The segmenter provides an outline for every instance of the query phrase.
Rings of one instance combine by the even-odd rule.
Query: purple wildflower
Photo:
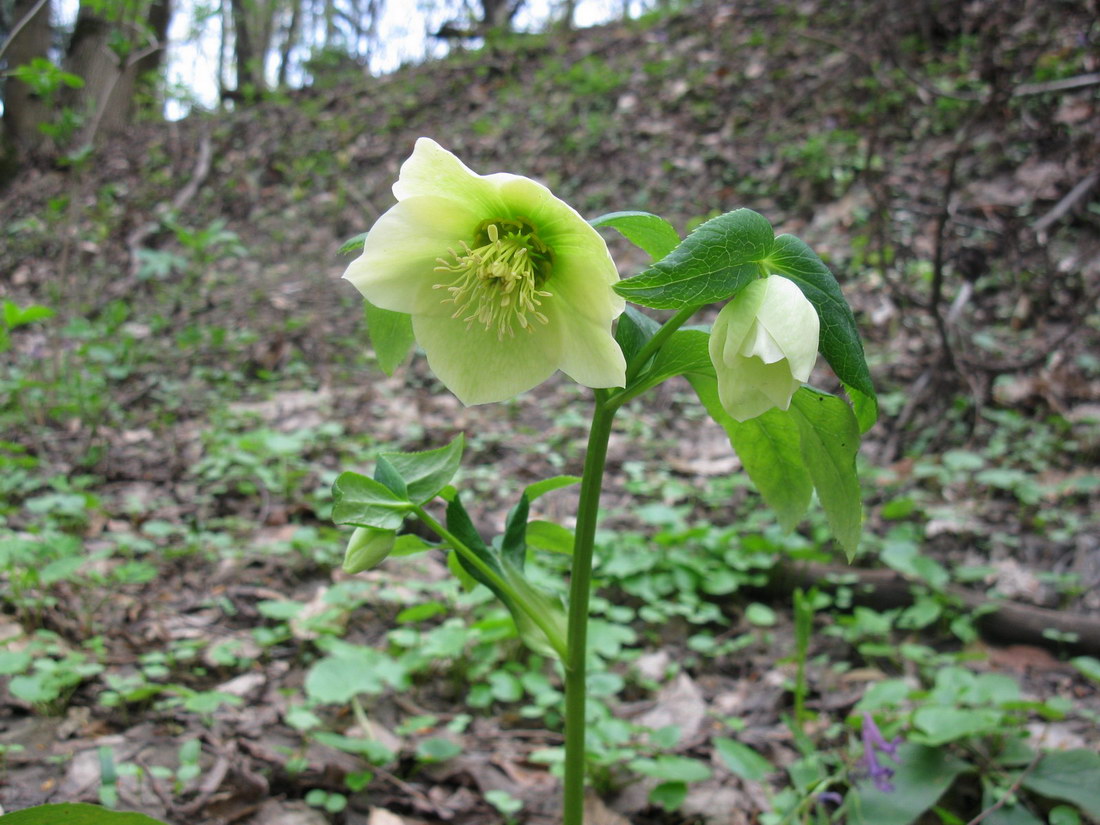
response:
[[[870,713],[863,712],[862,736],[864,751],[861,763],[877,789],[882,792],[892,792],[894,788],[890,781],[895,772],[893,768],[884,765],[878,760],[877,752],[881,752],[896,763],[898,759],[898,747],[902,741],[899,736],[889,742],[885,739]]]
[[[843,798],[840,793],[833,791],[826,791],[818,794],[816,800],[818,803],[823,804],[827,803],[840,806],[839,805],[843,803]]]

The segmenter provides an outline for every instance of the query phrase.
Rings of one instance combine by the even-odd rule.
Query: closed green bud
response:
[[[356,527],[347,545],[343,567],[346,573],[353,574],[374,568],[388,557],[394,548],[396,540],[396,531],[367,527]]]

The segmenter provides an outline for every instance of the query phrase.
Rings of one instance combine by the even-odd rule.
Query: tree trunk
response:
[[[165,48],[168,38],[168,31],[171,18],[171,0],[152,0],[146,16],[148,31],[151,42],[150,46],[155,45],[159,48],[152,48],[135,61],[135,70],[138,90],[150,97],[162,102],[159,94],[160,88],[160,71],[164,62]]]
[[[524,0],[482,0],[482,24],[486,29],[510,30],[511,22],[523,4]]]
[[[570,32],[574,27],[575,8],[576,4],[575,0],[564,0],[561,6],[561,10],[559,17],[558,25],[565,30]]]
[[[276,2],[272,0],[232,0],[231,5],[235,44],[237,96],[242,99],[261,93],[266,89],[265,60],[273,39]]]
[[[302,0],[292,0],[290,19],[286,28],[285,35],[280,54],[280,59],[277,80],[277,85],[281,88],[287,86],[289,64],[292,52],[298,40],[300,24]]]
[[[82,1],[64,64],[65,70],[82,78],[85,85],[80,89],[70,90],[64,97],[65,104],[76,110],[83,118],[83,124],[76,137],[76,144],[92,143],[97,134],[109,134],[121,130],[129,121],[135,82],[133,70],[127,71],[120,57],[111,47],[113,25],[100,12],[100,5]]]
[[[243,96],[248,88],[257,93],[262,90],[262,79],[260,84],[255,84],[255,67],[257,56],[254,50],[246,6],[246,0],[232,0],[231,5],[235,42],[236,91]]]
[[[14,166],[24,157],[47,152],[47,140],[38,127],[48,120],[51,113],[46,101],[36,96],[28,85],[9,75],[4,88],[4,107],[0,153],[3,158],[3,167]],[[51,37],[50,21],[51,5],[50,0],[15,0],[12,15],[14,37],[8,42],[4,56],[10,69],[28,64],[36,58],[46,59]],[[9,176],[0,171],[0,180]]]

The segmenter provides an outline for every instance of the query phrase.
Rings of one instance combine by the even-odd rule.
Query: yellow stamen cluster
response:
[[[436,272],[454,273],[456,277],[448,283],[435,284],[435,289],[446,289],[450,296],[442,302],[455,304],[456,310],[452,316],[466,321],[468,329],[476,322],[484,325],[487,330],[496,327],[498,340],[514,336],[514,324],[531,332],[533,320],[543,324],[548,324],[548,317],[540,311],[541,299],[551,297],[551,293],[540,289],[546,278],[550,264],[550,253],[524,219],[487,222],[478,232],[474,248],[463,241],[461,253],[450,249],[452,261],[440,258]]]

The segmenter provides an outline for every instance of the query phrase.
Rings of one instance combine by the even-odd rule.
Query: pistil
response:
[[[451,261],[440,257],[436,271],[455,275],[452,281],[435,285],[435,289],[445,289],[449,295],[442,303],[454,303],[456,310],[451,317],[465,320],[468,330],[475,323],[483,324],[487,330],[496,329],[498,340],[515,336],[515,324],[531,333],[534,323],[548,324],[548,317],[540,310],[542,299],[551,297],[551,293],[541,288],[550,270],[551,252],[539,239],[528,222],[522,219],[486,222],[477,233],[473,247],[463,241],[460,251],[450,249]]]

